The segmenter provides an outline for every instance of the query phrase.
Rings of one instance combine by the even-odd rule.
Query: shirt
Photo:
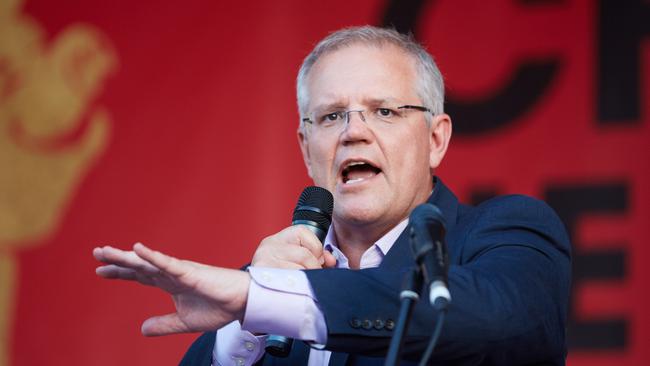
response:
[[[331,355],[330,351],[322,349],[327,341],[327,329],[323,313],[321,312],[306,275],[301,270],[292,270],[255,267],[250,266],[249,271],[252,280],[250,286],[243,324],[235,320],[217,331],[213,353],[213,365],[224,365],[251,366],[263,356],[266,336],[255,336],[253,333],[278,334],[312,343],[308,366],[327,366]],[[408,219],[405,219],[378,240],[363,253],[360,262],[360,269],[377,267],[408,224]],[[339,248],[332,226],[324,241],[324,248],[332,253],[337,261],[336,267],[349,269],[349,260]]]

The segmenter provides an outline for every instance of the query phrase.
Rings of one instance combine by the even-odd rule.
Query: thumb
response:
[[[187,326],[182,322],[177,313],[171,313],[164,315],[151,317],[143,322],[141,329],[142,334],[146,336],[159,336],[178,333],[187,332],[188,330]]]
[[[327,250],[323,250],[323,256],[324,262],[323,267],[326,268],[332,268],[336,266],[337,262],[336,258]]]

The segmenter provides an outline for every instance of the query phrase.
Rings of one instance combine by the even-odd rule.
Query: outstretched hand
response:
[[[215,330],[234,320],[242,320],[247,300],[250,277],[247,272],[210,266],[190,261],[178,259],[150,249],[142,244],[138,243],[133,246],[133,251],[125,251],[108,246],[93,249],[94,258],[105,264],[96,269],[96,273],[103,278],[136,281],[142,284],[160,288],[171,295],[177,312],[148,318],[142,325],[142,333],[147,336],[155,336],[180,333]]]

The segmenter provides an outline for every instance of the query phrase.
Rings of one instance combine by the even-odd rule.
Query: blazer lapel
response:
[[[408,226],[401,234],[386,255],[381,263],[380,268],[390,270],[407,270],[414,265],[413,253],[410,247],[409,232],[410,227]],[[433,191],[427,202],[436,206],[442,211],[445,221],[447,232],[449,232],[456,222],[458,213],[458,200],[454,194],[444,185],[440,179],[434,178],[435,186]]]

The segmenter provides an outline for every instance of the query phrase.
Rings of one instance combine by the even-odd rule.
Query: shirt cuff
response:
[[[275,334],[311,342],[325,344],[327,339],[327,329],[324,316],[318,307],[313,291],[305,273],[299,270],[292,270],[256,267],[249,267],[251,278],[247,303],[242,329],[255,333]]]
[[[251,366],[261,358],[264,353],[264,349],[266,336],[256,336],[247,331],[242,331],[239,321],[234,321],[219,329],[216,333],[215,344],[212,357],[213,365],[226,366],[230,365],[243,366]]]

